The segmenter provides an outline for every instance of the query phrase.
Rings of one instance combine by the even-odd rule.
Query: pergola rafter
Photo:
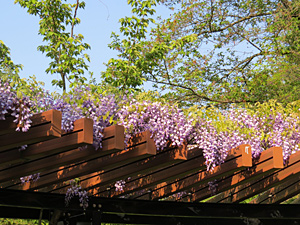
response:
[[[281,147],[274,147],[266,150],[256,159],[252,159],[251,145],[242,145],[229,151],[224,163],[208,171],[202,149],[196,148],[188,149],[188,145],[176,146],[169,145],[165,149],[158,151],[148,130],[132,137],[125,146],[124,126],[115,125],[105,128],[103,133],[102,148],[95,151],[93,145],[93,123],[91,119],[83,118],[75,121],[73,131],[66,133],[61,130],[61,113],[55,109],[32,116],[32,126],[28,132],[15,132],[16,126],[12,117],[7,117],[5,121],[0,121],[0,217],[15,217],[13,210],[22,218],[36,218],[42,214],[44,219],[49,218],[55,209],[65,213],[61,215],[61,219],[71,221],[75,216],[86,212],[85,216],[76,216],[82,220],[92,219],[94,224],[99,224],[100,219],[104,222],[138,223],[142,224],[148,222],[155,224],[167,223],[172,224],[192,224],[217,222],[221,224],[238,224],[249,219],[257,219],[265,224],[274,223],[274,219],[286,224],[290,222],[300,223],[300,217],[296,212],[291,214],[288,208],[293,209],[297,206],[281,206],[272,204],[281,202],[300,193],[299,177],[300,171],[300,151],[291,155],[288,161],[284,166]],[[79,178],[81,187],[89,192],[90,198],[90,205],[85,211],[73,200],[71,206],[66,206],[64,202],[64,194],[69,187],[68,180]],[[40,172],[40,179],[23,184],[19,178]],[[120,180],[126,181],[123,191],[115,190],[114,183]],[[250,202],[254,204],[239,205],[234,204],[259,194],[261,194]],[[272,211],[268,214],[262,215],[260,204],[271,204],[263,209]],[[206,203],[197,203],[212,196]],[[25,150],[20,150],[21,145],[28,145]],[[213,182],[215,190],[211,188],[208,182]],[[281,214],[278,218],[274,213],[279,210]],[[154,201],[166,199],[174,201]]]

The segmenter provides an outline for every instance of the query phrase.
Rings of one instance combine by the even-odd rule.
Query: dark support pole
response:
[[[152,190],[150,188],[148,191],[149,196],[149,200],[152,200]]]
[[[58,221],[62,214],[62,211],[60,210],[55,209],[53,214],[49,223],[49,225],[57,225]]]
[[[101,225],[101,215],[102,217],[101,213],[102,215],[101,211],[97,210],[99,211],[93,211],[92,220],[92,225]]]
[[[41,209],[40,212],[38,225],[41,225],[41,221],[43,216],[43,209]]]

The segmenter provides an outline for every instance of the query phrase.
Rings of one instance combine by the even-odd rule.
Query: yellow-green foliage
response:
[[[288,121],[294,120],[299,121],[300,113],[300,100],[295,102],[290,103],[286,105],[279,103],[275,100],[271,100],[264,103],[257,103],[254,105],[247,105],[244,107],[236,106],[232,106],[232,108],[227,110],[223,110],[218,108],[212,107],[207,107],[209,108],[194,106],[184,110],[186,116],[187,116],[194,126],[197,122],[205,120],[209,122],[215,128],[218,133],[225,132],[229,134],[233,132],[237,132],[242,135],[247,139],[258,135],[254,134],[260,133],[260,137],[262,141],[265,139],[266,143],[269,138],[270,133],[272,133],[273,125],[275,123],[275,119],[276,115],[281,115],[283,120]],[[248,115],[252,118],[256,117],[259,118],[259,125],[254,128],[248,127],[243,124],[243,121],[233,121],[229,118],[228,113],[235,113],[240,116],[243,113]],[[290,136],[296,127],[289,127],[284,130],[282,134],[284,136]]]
[[[266,102],[262,103],[257,102],[256,104],[252,105],[247,105],[246,108],[249,113],[258,115],[260,117],[272,115],[274,116],[278,113],[282,114],[285,118],[288,116],[294,118],[298,118],[300,115],[300,100],[290,103],[284,106],[284,105],[280,103],[275,100],[271,100]]]
[[[12,219],[4,218],[0,218],[0,224],[3,225],[38,225],[39,223],[39,221],[38,220],[22,219]],[[41,223],[41,225],[47,225],[48,223],[48,221],[42,220]]]

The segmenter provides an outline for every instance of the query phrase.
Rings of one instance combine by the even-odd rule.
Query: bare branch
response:
[[[199,33],[198,32],[198,36],[205,34],[212,33],[216,33],[221,32],[228,29],[229,28],[233,27],[235,25],[251,19],[253,18],[265,16],[272,15],[272,13],[259,13],[257,14],[252,14],[242,18],[234,22],[233,22],[222,28],[214,30],[209,30],[203,31]]]
[[[258,53],[246,58],[246,59],[240,62],[234,67],[225,75],[220,79],[217,81],[219,82],[223,80],[224,78],[228,78],[232,72],[233,72],[239,68],[243,63],[244,65],[239,69],[241,70],[245,69],[247,65],[249,65],[250,62],[255,58],[259,56],[264,55],[262,51]]]
[[[75,9],[74,14],[74,15],[71,28],[71,36],[73,39],[73,32],[75,24],[75,20],[77,15],[77,11],[79,6],[79,0],[77,0]]]

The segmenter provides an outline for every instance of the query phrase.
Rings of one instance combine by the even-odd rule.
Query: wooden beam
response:
[[[174,193],[186,190],[190,188],[198,185],[202,183],[210,181],[222,176],[233,173],[246,167],[251,167],[252,163],[251,146],[249,145],[242,145],[229,151],[228,156],[223,164],[216,167],[211,171],[200,170],[196,173],[191,174],[181,179],[176,180],[171,182],[165,182],[157,185],[151,188],[151,199],[158,199],[166,197]],[[148,198],[149,193],[145,193],[135,198],[140,199]]]
[[[210,225],[214,224],[221,225],[241,225],[246,224],[250,225],[255,224],[272,225],[277,224],[275,225],[300,224],[300,219],[296,218],[291,219],[279,218],[257,218],[241,216],[240,218],[216,217],[207,218],[200,216],[191,217],[185,216],[179,217],[175,216],[139,215],[135,215],[123,213],[117,214],[103,213],[102,218],[102,223],[117,224],[138,224],[140,225],[145,224],[150,225],[174,224],[195,225]],[[217,207],[222,207],[221,205]]]
[[[257,204],[277,204],[282,202],[300,193],[300,175],[296,175],[298,176],[293,176],[293,178],[289,179],[285,182],[281,183],[281,184],[270,189],[261,194],[256,198],[251,201],[250,203]]]
[[[246,224],[251,224],[251,218],[256,218],[255,222],[259,222],[260,219],[267,219],[271,220],[276,219],[279,221],[291,219],[299,219],[300,217],[299,206],[291,204],[226,204],[204,203],[193,203],[162,201],[144,201],[128,199],[112,198],[103,198],[89,197],[89,205],[85,211],[90,212],[99,209],[104,213],[108,213],[117,215],[122,218],[125,215],[130,215],[145,216],[144,219],[148,217],[155,216],[166,217],[170,218],[174,217],[197,218],[211,218],[230,219],[234,218],[239,219],[243,218]],[[84,211],[80,205],[78,196],[75,196],[70,202],[69,206],[65,206],[65,195],[61,194],[55,194],[36,192],[30,192],[2,189],[0,192],[0,200],[1,213],[5,211],[3,207],[13,207],[37,209],[46,209],[50,210],[57,209],[67,212],[71,212],[79,211],[83,212]]]
[[[14,132],[16,130],[17,126],[18,125],[14,122],[13,121],[17,118],[10,116],[5,116],[5,120],[0,120],[0,135],[2,135]]]
[[[46,157],[51,155],[61,153],[82,146],[89,145],[93,143],[93,122],[91,119],[84,118],[74,121],[74,128],[72,132],[68,133],[64,133],[61,138],[54,139],[30,145],[24,151],[20,151],[16,148],[5,152],[0,152],[0,164],[2,167],[14,163],[23,163],[40,158]]]
[[[91,145],[89,148],[84,151],[79,149],[71,150],[56,154],[51,154],[47,156],[25,162],[15,165],[6,167],[5,169],[0,170],[0,183],[8,181],[17,178],[40,172],[55,168],[60,166],[65,165],[76,162],[77,160],[81,160],[87,156],[87,157],[93,153],[94,149]],[[76,122],[76,128],[82,128],[81,131],[83,132],[77,132],[75,136],[75,140],[70,140],[74,142],[67,143],[58,141],[50,141],[52,146],[45,144],[40,144],[44,147],[50,147],[50,152],[54,147],[65,149],[66,145],[63,144],[69,144],[71,149],[74,145],[74,147],[78,148],[78,141],[82,145],[90,145],[93,143],[93,120],[84,118]],[[39,145],[34,145],[33,154],[39,151]],[[32,152],[30,151],[33,148],[29,149],[29,156]],[[59,143],[63,145],[57,146],[56,143]],[[44,152],[48,150],[49,152],[49,149],[45,150],[44,148]]]
[[[13,207],[1,207],[0,205],[0,218],[5,218],[24,219],[35,219],[37,220],[41,217],[42,220],[49,220],[50,216],[50,210],[45,209],[44,208],[41,216],[41,209],[31,208]],[[9,222],[4,225],[10,225],[11,223],[10,224]]]
[[[60,166],[74,163],[78,163],[83,160],[87,160],[109,154],[113,152],[119,151],[124,148],[124,127],[117,125],[105,128],[103,133],[102,148],[96,151],[92,145],[93,141],[93,123],[91,119],[83,118],[75,121],[75,133],[69,134],[65,134],[66,139],[62,138],[50,142],[43,142],[33,146],[33,148],[29,147],[24,153],[28,158],[32,154],[43,154],[40,158],[29,161],[23,162],[24,163],[11,166],[11,168],[17,168],[26,167],[26,169],[18,171],[18,175],[26,171],[26,175],[43,171],[49,172],[57,171]],[[3,181],[1,184],[2,187],[12,187],[21,185],[19,179],[7,182]],[[79,142],[81,143],[74,144],[76,148],[83,145],[89,145],[85,150],[78,149],[71,149],[75,142]],[[49,151],[55,151],[45,157],[45,155],[43,155]],[[8,171],[7,166],[3,171]],[[19,153],[23,155],[23,152]],[[9,157],[13,154],[9,154]],[[27,176],[23,174],[22,176]]]
[[[124,143],[125,139],[124,132],[125,134],[125,130],[124,126],[118,125],[111,125],[113,126],[106,127],[103,132],[102,147],[102,148],[97,151],[101,151],[106,153],[104,154],[109,154],[115,152],[123,150],[125,145]]]
[[[193,189],[186,191],[188,192],[179,198],[185,201],[199,201],[208,198],[213,194],[214,195],[222,192],[242,184],[250,181],[254,179],[257,179],[267,174],[269,174],[279,169],[283,169],[283,156],[281,147],[272,147],[262,152],[258,159],[253,159],[253,166],[244,170],[238,171],[233,174],[228,176],[222,177],[215,182],[216,188],[213,193],[210,189],[208,184],[203,184],[197,187],[191,188]]]
[[[40,125],[51,122],[57,127],[61,127],[61,112],[52,109],[45,112],[35,114],[30,118],[32,122],[31,125],[31,127],[39,126]],[[5,116],[5,120],[0,120],[0,135],[11,133],[14,133],[17,127],[17,124],[12,120],[15,120],[15,117],[11,116],[7,116],[6,118]],[[59,119],[60,117],[60,121]]]
[[[275,186],[280,185],[288,179],[290,179],[296,175],[300,172],[300,152],[295,152],[297,153],[292,154],[289,159],[284,168],[276,171],[261,178],[253,180],[243,184],[224,192],[209,200],[209,202],[229,203],[230,202],[240,202],[264,191]]]
[[[33,117],[33,121],[32,126],[27,132],[9,132],[0,136],[0,141],[1,145],[0,148],[0,152],[10,149],[19,147],[25,145],[36,143],[47,140],[55,138],[61,137],[61,112],[54,110],[50,110],[39,114]]]
[[[111,184],[119,180],[134,176],[139,176],[146,173],[159,168],[164,168],[172,164],[181,162],[186,160],[187,154],[186,148],[187,147],[183,146],[179,148],[174,147],[172,150],[171,148],[166,151],[159,152],[155,155],[151,156],[146,159],[142,159],[119,167],[114,168],[110,170],[105,170],[87,175],[80,178],[80,183],[81,187],[87,190],[90,190],[90,193],[96,193],[101,190],[106,190],[107,185],[111,186]],[[59,193],[65,193],[67,186],[62,184],[58,189],[52,191]]]
[[[97,152],[95,149],[93,155],[89,154],[91,159],[68,166],[60,168],[50,173],[41,176],[41,178],[37,181],[32,183],[30,187],[21,185],[12,187],[25,190],[34,190],[49,186],[54,184],[58,184],[68,180],[72,179],[92,173],[97,171],[101,171],[105,169],[111,169],[140,159],[150,157],[148,156],[156,154],[156,148],[153,139],[150,138],[150,133],[151,132],[147,131],[135,136],[129,143],[132,147],[131,147],[126,150],[108,155],[97,157],[99,158],[94,157]],[[87,151],[86,150],[82,150],[83,154]],[[132,141],[137,139],[139,142]],[[50,188],[55,188],[55,185]],[[77,154],[81,154],[80,152]]]
[[[109,195],[112,197],[128,195],[129,194],[146,188],[160,183],[164,181],[169,181],[181,178],[187,175],[200,169],[206,169],[205,161],[202,150],[198,148],[194,148],[194,149],[187,151],[187,160],[177,163],[172,164],[167,167],[163,167],[153,170],[148,173],[143,172],[142,174],[134,179],[131,179],[128,183],[127,181],[123,192],[112,190],[109,191]],[[107,191],[101,192],[97,196],[107,197]]]

